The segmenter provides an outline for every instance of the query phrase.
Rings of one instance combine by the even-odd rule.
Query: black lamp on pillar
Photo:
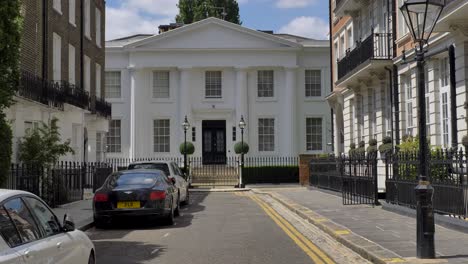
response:
[[[239,185],[239,187],[243,188],[242,177],[242,171],[244,167],[244,130],[246,126],[244,119],[242,114],[240,121],[239,122],[239,127],[241,131],[241,175]]]
[[[427,176],[428,159],[429,153],[426,131],[426,124],[425,85],[424,70],[425,52],[424,45],[427,44],[431,34],[439,18],[445,4],[445,0],[407,0],[400,8],[414,41],[418,45],[415,49],[415,59],[417,63],[418,83],[418,114],[419,118],[418,122],[419,145],[419,183],[415,189],[417,205],[417,254],[418,258],[435,258],[434,234],[435,230],[433,210],[433,196],[434,190]]]
[[[190,123],[189,123],[186,115],[185,118],[182,124],[182,126],[184,130],[184,173],[187,174],[187,131],[190,127]]]

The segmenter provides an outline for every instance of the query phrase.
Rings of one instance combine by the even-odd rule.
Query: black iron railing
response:
[[[454,151],[438,150],[429,152],[427,158],[429,165],[427,169],[427,173],[434,190],[433,204],[435,212],[464,218],[468,218],[468,186],[467,153],[463,151]],[[386,198],[387,202],[414,208],[416,207],[416,200],[414,188],[418,183],[419,157],[417,153],[401,152],[396,152],[386,157]]]
[[[21,71],[20,84],[18,88],[17,95],[37,102],[43,104],[53,107],[63,109],[64,99],[64,95],[59,85],[53,82],[47,81],[33,74],[26,71]]]
[[[90,98],[89,93],[78,86],[70,83],[66,81],[60,81],[60,86],[65,96],[65,99],[66,103],[70,104],[83,109],[87,109],[90,110]]]
[[[111,104],[104,100],[106,99],[102,98],[99,98],[95,97],[93,98],[94,104],[94,112],[102,116],[107,118],[111,117],[112,113],[112,111]]]
[[[338,61],[338,79],[342,78],[362,64],[372,59],[375,60],[387,60],[392,59],[392,49],[391,45],[392,35],[391,33],[373,33],[363,41],[357,41],[354,49],[350,51],[346,51],[345,57]]]
[[[341,192],[342,188],[342,175],[344,172],[344,168],[340,157],[330,156],[328,157],[315,158],[311,160],[309,170],[310,168],[310,179],[309,181],[312,186],[320,188],[325,189]]]

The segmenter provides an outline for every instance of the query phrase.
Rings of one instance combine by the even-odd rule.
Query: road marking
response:
[[[156,253],[160,250],[158,249],[156,249],[152,251],[151,254],[151,255]]]
[[[407,261],[401,258],[387,258],[382,260],[386,261],[384,262],[391,263],[406,263]]]
[[[376,226],[376,228],[382,231],[386,231],[384,229],[379,226]]]
[[[264,210],[267,214],[298,246],[317,264],[330,264],[335,263],[322,251],[308,239],[305,237],[295,228],[286,220],[275,211],[267,204],[258,198],[254,196],[248,196],[253,200]]]
[[[348,230],[338,230],[334,232],[335,234],[340,235],[345,235],[350,234],[350,231]]]
[[[169,233],[166,233],[163,237],[165,238],[169,236]]]

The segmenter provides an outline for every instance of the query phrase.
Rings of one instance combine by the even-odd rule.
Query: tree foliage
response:
[[[240,22],[239,8],[238,4],[236,0],[179,0],[178,6],[179,10],[179,14],[176,15],[176,22],[180,23],[189,24],[210,17],[216,17],[237,24],[242,24],[241,20]],[[225,16],[222,14],[224,7]]]
[[[19,65],[20,53],[21,27],[22,21],[20,13],[20,0],[9,0],[7,1],[3,1],[0,5],[0,111],[3,111],[7,107],[11,105],[13,96],[19,84]]]
[[[0,150],[1,148],[0,155],[0,187],[4,184],[10,168],[11,159],[12,151],[12,131],[10,126],[6,120],[4,114],[0,112]]]
[[[42,123],[40,127],[29,130],[24,138],[19,142],[19,157],[21,161],[27,164],[31,164],[44,166],[48,166],[52,165],[58,161],[60,157],[70,153],[74,154],[74,150],[70,146],[70,139],[61,144],[61,137],[59,132],[59,128],[57,124],[58,120],[57,118],[53,118],[50,122],[50,124]]]

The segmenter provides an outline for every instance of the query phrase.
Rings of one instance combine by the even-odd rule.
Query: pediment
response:
[[[146,50],[171,49],[263,49],[290,48],[295,48],[300,45],[269,34],[249,29],[227,22],[217,19],[211,18],[203,21],[185,26],[129,45],[130,48]]]

